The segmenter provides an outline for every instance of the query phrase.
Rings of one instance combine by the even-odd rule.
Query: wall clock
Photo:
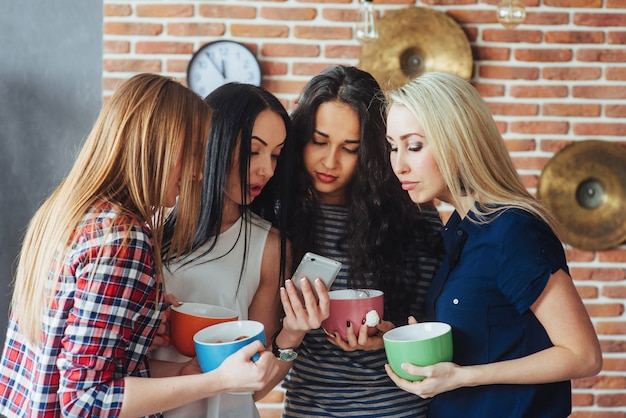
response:
[[[187,83],[189,87],[203,98],[221,85],[231,82],[237,82],[257,85],[261,85],[261,70],[260,65],[253,52],[244,45],[238,42],[230,40],[219,40],[206,44],[194,53],[188,65],[187,72]]]

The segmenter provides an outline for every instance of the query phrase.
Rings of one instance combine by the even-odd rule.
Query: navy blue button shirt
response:
[[[429,290],[427,301],[428,316],[432,319],[450,324],[453,330],[454,362],[460,365],[476,365],[523,357],[552,346],[550,339],[530,308],[544,289],[551,274],[561,269],[568,272],[564,251],[561,243],[546,223],[521,209],[507,209],[488,223],[476,224],[466,217],[462,221],[456,211],[442,230],[446,249],[446,256]],[[571,411],[571,386],[569,381],[548,384],[518,385],[492,385],[462,388],[437,395],[430,404],[429,417],[438,418],[463,417],[489,418],[514,417],[568,417]]]

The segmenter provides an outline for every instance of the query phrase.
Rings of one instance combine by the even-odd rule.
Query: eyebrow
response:
[[[346,139],[345,142],[351,144],[360,144],[360,139]],[[316,129],[315,128],[314,132],[325,138],[329,138],[330,137],[329,134],[327,134]]]
[[[255,139],[259,141],[265,146],[267,146],[267,144],[264,140],[257,136],[251,136],[251,139]]]
[[[260,142],[265,146],[269,145],[264,140],[257,136],[252,135],[251,139],[254,139]],[[278,146],[284,145],[285,143],[285,141],[283,141],[283,142],[277,145]]]
[[[425,138],[425,135],[419,134],[420,133],[412,132],[414,133],[409,133],[401,135],[399,138],[399,140],[405,140],[410,137],[413,136],[417,136],[421,138]],[[391,136],[387,135],[386,134],[386,138],[393,140],[393,139]]]

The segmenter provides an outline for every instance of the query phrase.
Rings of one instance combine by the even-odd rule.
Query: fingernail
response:
[[[285,279],[285,286],[289,285],[288,284],[288,283],[292,285],[294,284],[292,283],[291,279],[287,279],[286,281]]]
[[[364,325],[366,321],[365,317],[364,319],[363,317],[362,324],[363,325]]]
[[[351,322],[348,320],[346,323],[346,327],[348,327],[348,329],[351,325]]]

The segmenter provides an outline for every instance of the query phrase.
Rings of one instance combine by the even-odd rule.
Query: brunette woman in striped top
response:
[[[292,240],[294,267],[307,250],[342,261],[343,267],[331,289],[360,288],[373,288],[385,291],[385,320],[397,325],[405,324],[409,315],[420,316],[426,290],[438,264],[440,251],[438,233],[440,221],[432,206],[418,208],[408,199],[391,171],[386,148],[383,99],[379,85],[371,75],[354,67],[335,66],[328,69],[313,78],[304,89],[292,118],[296,143],[295,184],[288,231]],[[284,417],[426,417],[427,401],[409,396],[397,388],[384,372],[386,360],[381,333],[372,337],[360,332],[361,324],[351,324],[346,342],[339,335],[327,336],[321,328],[307,333],[298,350],[298,355],[284,383],[286,394]]]

